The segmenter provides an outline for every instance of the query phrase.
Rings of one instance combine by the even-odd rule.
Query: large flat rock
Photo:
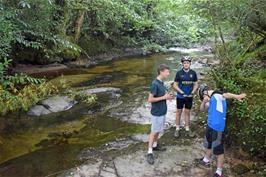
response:
[[[42,101],[37,105],[36,105],[31,108],[30,109],[27,114],[31,116],[39,116],[48,114],[58,112],[64,111],[69,109],[73,107],[73,106],[78,102],[72,99],[67,96],[60,96],[56,95],[58,96],[54,96]]]
[[[28,115],[33,116],[38,116],[45,115],[51,113],[51,111],[46,108],[42,105],[36,105],[34,106],[28,111]]]
[[[77,103],[76,101],[72,99],[67,96],[54,96],[42,101],[41,104],[43,105],[52,112],[58,112],[70,109],[74,105]]]
[[[155,153],[155,165],[149,165],[146,160],[146,151],[142,150],[138,150],[134,153],[127,154],[119,156],[112,160],[108,161],[101,160],[93,163],[88,163],[81,166],[77,168],[71,170],[63,175],[60,175],[60,177],[64,176],[69,177],[71,176],[80,177],[86,176],[87,177],[99,176],[104,177],[162,177],[194,177],[198,176],[203,177],[208,177],[212,175],[212,169],[204,169],[200,168],[193,164],[194,159],[202,157],[204,151],[201,142],[196,142],[191,145],[183,145],[167,146],[167,151],[163,152]]]

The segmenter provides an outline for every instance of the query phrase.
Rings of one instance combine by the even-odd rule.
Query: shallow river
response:
[[[104,87],[113,87],[122,89],[121,94],[109,95],[101,94],[98,98],[98,104],[92,108],[83,103],[79,103],[69,110],[59,113],[55,113],[39,117],[32,117],[28,116],[24,113],[17,113],[1,118],[1,123],[6,127],[1,133],[0,139],[2,144],[0,142],[0,176],[17,176],[21,177],[26,176],[46,176],[62,170],[68,169],[80,164],[85,160],[81,158],[81,152],[88,147],[101,147],[105,144],[123,138],[138,134],[147,134],[149,131],[148,120],[149,112],[149,106],[146,101],[150,83],[156,76],[156,68],[161,62],[169,65],[171,69],[171,75],[167,81],[173,81],[175,73],[180,67],[180,58],[183,54],[176,52],[171,54],[162,54],[145,57],[121,59],[109,62],[86,69],[70,69],[61,74],[65,75],[53,79],[52,82],[58,82],[59,79],[64,79],[74,90]],[[189,54],[196,57],[208,54],[202,51],[196,51]],[[194,61],[193,66],[196,71],[201,72],[202,68],[200,64]],[[168,117],[173,117],[174,113]]]

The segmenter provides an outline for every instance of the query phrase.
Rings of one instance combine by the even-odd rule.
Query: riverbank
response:
[[[212,52],[212,45],[213,44],[209,43],[205,45],[195,45],[195,48],[193,48],[171,47],[167,49],[161,46],[161,49],[156,51],[152,50],[145,50],[142,48],[127,48],[118,50],[114,50],[111,52],[104,53],[91,57],[87,56],[83,56],[71,61],[59,63],[46,64],[42,65],[36,64],[17,64],[11,69],[11,73],[22,73],[36,77],[42,77],[51,78],[59,76],[63,73],[67,73],[68,68],[88,68],[97,65],[115,60],[132,58],[139,57],[146,57],[160,53],[163,54],[169,54],[173,53],[178,52],[185,54],[196,52]],[[207,61],[203,61],[203,63],[207,64]],[[211,64],[216,64],[218,63],[213,63],[209,62]],[[213,57],[208,57],[211,58]]]

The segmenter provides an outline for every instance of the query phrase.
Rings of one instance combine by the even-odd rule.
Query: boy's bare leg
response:
[[[224,154],[220,154],[222,155],[218,155],[217,158],[217,168],[223,168],[224,162]]]
[[[179,128],[180,126],[180,122],[182,111],[182,109],[177,109],[176,114],[176,128]]]
[[[174,136],[177,137],[179,137],[180,133],[179,134],[180,126],[180,122],[182,111],[182,109],[177,109],[176,114],[176,128]]]
[[[159,133],[155,133],[154,138],[153,144],[155,142],[157,142],[159,135]]]
[[[191,110],[190,109],[186,109],[184,110],[185,122],[185,129],[188,130],[189,130],[190,122],[190,114]]]
[[[217,158],[217,168],[216,173],[220,175],[221,176],[222,175],[222,171],[224,163],[224,154],[220,154],[222,155],[218,155]]]
[[[154,141],[155,141],[156,135],[158,133],[150,133],[149,137],[149,141],[148,145],[149,151],[148,153],[150,153],[150,147],[152,149]],[[151,152],[152,154],[152,151]]]
[[[207,149],[206,152],[205,156],[210,162],[212,154],[212,150],[211,149]]]

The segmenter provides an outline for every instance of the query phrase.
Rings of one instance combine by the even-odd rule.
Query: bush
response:
[[[25,75],[21,74],[9,75],[7,71],[10,64],[12,60],[5,59],[3,63],[0,63],[0,115],[5,115],[6,113],[14,111],[27,110],[33,105],[37,103],[40,100],[50,95],[58,92],[60,88],[48,83],[43,79],[39,79],[35,78]],[[59,85],[64,86],[64,83]]]
[[[240,56],[231,57],[232,59],[230,60],[231,64],[228,64],[229,61],[223,61],[223,64],[215,70],[214,75],[217,87],[223,87],[227,91],[235,93],[246,92],[249,97],[243,102],[232,101],[229,104],[227,124],[227,129],[226,134],[229,144],[234,144],[238,145],[248,152],[252,154],[260,157],[266,159],[266,143],[265,139],[266,131],[266,112],[265,108],[266,102],[265,83],[265,78],[263,78],[263,73],[265,72],[265,68],[261,67],[262,63],[261,57],[264,58],[261,54],[266,52],[265,48],[266,44],[259,49],[255,49],[243,55],[241,59],[242,63],[238,63]],[[229,48],[227,49],[230,50],[239,50],[239,48]],[[228,52],[232,53],[231,51]]]

